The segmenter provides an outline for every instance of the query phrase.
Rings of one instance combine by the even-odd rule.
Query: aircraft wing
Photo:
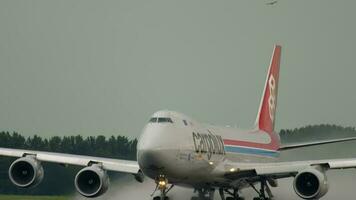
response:
[[[309,142],[295,143],[283,145],[279,148],[279,151],[287,150],[292,149],[303,147],[313,146],[325,144],[336,143],[340,142],[351,141],[356,140],[356,137],[348,137],[346,138],[340,138],[324,140],[313,141]]]
[[[0,148],[0,156],[16,157],[33,156],[39,161],[56,163],[61,164],[67,165],[88,166],[94,163],[98,163],[102,165],[103,169],[110,171],[122,172],[127,173],[137,174],[139,171],[139,167],[136,161],[123,160],[97,157],[69,154],[38,151],[26,150],[6,148]]]
[[[248,163],[250,164],[230,162],[229,161],[225,162],[216,168],[215,172],[219,173],[223,173],[224,176],[229,177],[229,176],[234,177],[234,174],[237,174],[241,172],[248,172],[252,173],[257,176],[263,176],[275,178],[283,178],[290,177],[294,176],[300,172],[311,167],[320,167],[324,170],[339,169],[356,168],[356,158],[352,158],[348,159],[340,159],[320,160],[298,161],[283,162],[267,163]]]

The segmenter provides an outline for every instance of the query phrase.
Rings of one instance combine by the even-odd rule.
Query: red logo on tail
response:
[[[270,95],[268,100],[269,108],[269,115],[272,123],[274,123],[275,114],[276,108],[276,82],[273,75],[271,73],[271,75],[268,82],[269,90]]]

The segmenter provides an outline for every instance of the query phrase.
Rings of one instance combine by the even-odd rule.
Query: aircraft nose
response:
[[[138,160],[139,164],[141,167],[142,168],[156,169],[160,169],[162,167],[162,163],[161,163],[163,159],[160,159],[159,152],[155,151],[147,150],[142,150],[138,152]]]
[[[167,144],[170,143],[171,139],[171,132],[170,127],[158,124],[148,124],[143,130],[137,146],[138,150],[152,150],[163,149],[169,147]]]
[[[167,172],[167,162],[169,162],[170,158],[166,156],[163,152],[155,150],[142,150],[138,151],[138,163],[140,167],[140,168],[144,173],[146,175],[154,179],[155,178],[162,174],[166,174]]]
[[[169,123],[165,123],[161,124],[157,123],[149,123],[144,129],[138,143],[137,150],[137,157],[140,168],[144,173],[146,175],[154,179],[160,175],[164,174],[168,176],[171,174],[172,164],[175,160],[177,156],[177,152],[179,151],[179,136],[172,125]]]

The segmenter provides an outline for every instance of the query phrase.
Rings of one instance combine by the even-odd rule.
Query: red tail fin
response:
[[[258,129],[262,130],[270,134],[274,134],[274,129],[275,117],[277,102],[278,87],[279,73],[281,53],[281,46],[276,45],[273,52],[270,65],[268,71],[266,80],[263,94],[259,110],[256,121],[256,125]]]

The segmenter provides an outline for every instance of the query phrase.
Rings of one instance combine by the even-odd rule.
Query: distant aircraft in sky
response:
[[[78,192],[85,197],[96,197],[102,195],[109,188],[109,179],[107,171],[113,171],[133,174],[137,181],[142,182],[146,176],[154,180],[156,184],[155,193],[159,193],[153,200],[167,200],[169,192],[174,186],[188,187],[197,191],[197,196],[192,197],[192,200],[212,200],[217,190],[222,200],[241,200],[241,188],[252,187],[256,192],[256,200],[265,200],[272,199],[273,195],[270,187],[278,187],[278,179],[290,177],[294,178],[293,187],[297,195],[303,199],[318,199],[324,196],[328,191],[328,183],[325,171],[339,169],[356,168],[356,158],[348,159],[335,159],[283,162],[278,159],[280,152],[287,149],[352,140],[356,138],[349,138],[293,144],[289,146],[281,145],[279,136],[274,130],[276,115],[277,98],[281,52],[281,46],[276,45],[272,55],[254,128],[250,130],[241,130],[236,128],[215,126],[199,122],[181,113],[165,110],[154,113],[145,126],[137,146],[137,161],[133,161],[57,153],[4,148],[0,148],[0,155],[14,157],[19,157],[11,165],[8,172],[10,180],[18,187],[26,188],[35,186],[41,182],[44,176],[43,162],[51,162],[66,165],[84,166],[75,177],[74,184]]]
[[[273,5],[277,3],[279,1],[275,0],[274,1],[268,2],[267,1],[266,5]]]

